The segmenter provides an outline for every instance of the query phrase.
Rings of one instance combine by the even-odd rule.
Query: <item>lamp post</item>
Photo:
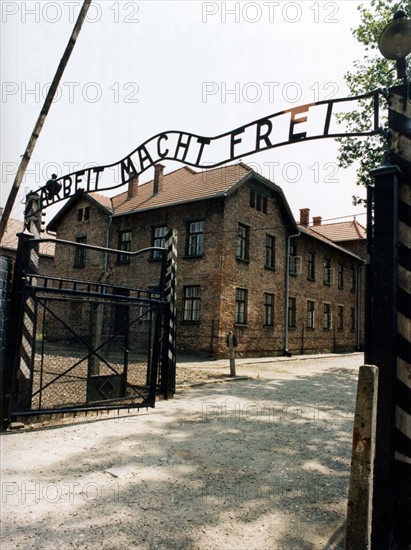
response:
[[[394,15],[393,19],[384,29],[380,36],[378,44],[381,54],[387,59],[392,60],[396,60],[397,78],[403,79],[404,91],[404,109],[405,111],[406,101],[408,97],[407,72],[406,56],[411,53],[411,21],[407,18],[407,14],[402,10],[398,10]]]
[[[373,195],[373,206],[369,203],[368,208],[373,208],[374,221],[372,230],[368,228],[371,239],[370,264],[367,277],[367,330],[365,362],[379,367],[379,380],[372,522],[372,550],[395,548],[407,550],[411,542],[411,106],[407,73],[406,56],[411,53],[411,22],[401,9],[383,31],[379,40],[379,49],[385,58],[396,61],[397,77],[403,80],[402,84],[388,89],[388,127],[389,162],[370,172],[375,180]]]

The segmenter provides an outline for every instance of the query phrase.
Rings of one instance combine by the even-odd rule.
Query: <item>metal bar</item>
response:
[[[49,386],[54,383],[59,379],[75,368],[84,361],[89,358],[91,354],[95,354],[112,372],[118,375],[119,373],[106,361],[104,357],[97,353],[97,351],[109,343],[120,334],[116,333],[107,340],[102,343],[98,348],[94,349],[89,345],[89,343],[77,334],[60,318],[49,308],[43,303],[42,305],[48,310],[51,315],[61,322],[65,328],[66,328],[82,343],[83,343],[90,352],[65,371],[44,386],[42,389],[45,389]],[[129,326],[131,326],[137,322],[141,317],[141,316],[133,321]],[[34,392],[33,397],[38,393],[39,392]]]
[[[393,472],[394,450],[393,439],[395,424],[395,414],[394,393],[396,369],[397,315],[396,309],[397,299],[397,268],[398,222],[398,166],[385,165],[378,169],[371,171],[371,175],[375,178],[373,238],[371,260],[371,307],[369,313],[367,328],[371,333],[367,339],[365,362],[379,367],[379,379],[377,421],[377,433],[372,533],[372,550],[389,548],[392,540],[394,499],[393,490]]]
[[[55,294],[56,296],[52,298],[57,301],[59,300],[58,296],[70,295],[70,296],[82,298],[82,297],[99,298],[99,303],[104,303],[108,305],[117,303],[130,304],[149,304],[157,301],[146,298],[126,298],[120,295],[114,295],[102,294],[94,292],[80,291],[76,291],[69,289],[60,289],[48,287],[46,290],[44,287],[30,286],[31,295],[41,294],[40,298],[48,294],[50,295]],[[82,300],[83,303],[93,302],[96,300]]]

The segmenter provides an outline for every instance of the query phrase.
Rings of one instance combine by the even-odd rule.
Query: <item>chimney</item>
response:
[[[157,195],[157,194],[162,192],[163,190],[163,175],[164,165],[160,164],[156,164],[154,168],[155,170],[154,174],[153,191],[153,195]]]
[[[138,195],[138,176],[135,176],[130,179],[128,183],[128,187],[127,200],[130,200],[134,198]]]
[[[310,215],[310,209],[306,208],[302,208],[304,209],[300,209],[300,225],[307,227],[309,225]]]
[[[313,225],[316,226],[320,226],[322,222],[322,217],[320,216],[316,216],[318,217],[313,217]]]

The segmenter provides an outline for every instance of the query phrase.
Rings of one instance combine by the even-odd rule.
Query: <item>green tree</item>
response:
[[[373,0],[359,6],[362,23],[352,32],[356,39],[365,46],[365,54],[363,59],[354,61],[354,70],[346,73],[345,80],[352,96],[357,96],[381,88],[386,89],[398,83],[395,62],[384,59],[378,48],[378,40],[383,30],[392,19],[395,12],[401,8],[411,17],[411,0],[407,0],[403,2],[382,0]],[[340,167],[346,168],[358,161],[359,167],[357,174],[357,185],[366,186],[373,182],[369,175],[369,170],[378,166],[384,162],[387,148],[385,139],[381,134],[361,139],[357,137],[346,137],[337,139],[340,145],[338,159]],[[372,99],[360,100],[360,109],[345,114],[340,117],[349,131],[360,131],[368,129],[370,124],[369,118],[372,111]],[[365,201],[357,196],[353,196],[353,204],[359,204]],[[387,124],[386,117],[382,117],[381,125],[386,128]]]

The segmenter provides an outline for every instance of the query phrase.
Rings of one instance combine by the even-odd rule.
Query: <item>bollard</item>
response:
[[[235,359],[235,338],[233,332],[234,331],[230,331],[228,335],[229,354],[230,364],[230,376],[236,376]]]
[[[347,513],[346,550],[371,550],[372,512],[374,463],[376,435],[377,394],[378,388],[378,367],[365,365],[360,367],[359,372],[353,434],[352,454]]]

